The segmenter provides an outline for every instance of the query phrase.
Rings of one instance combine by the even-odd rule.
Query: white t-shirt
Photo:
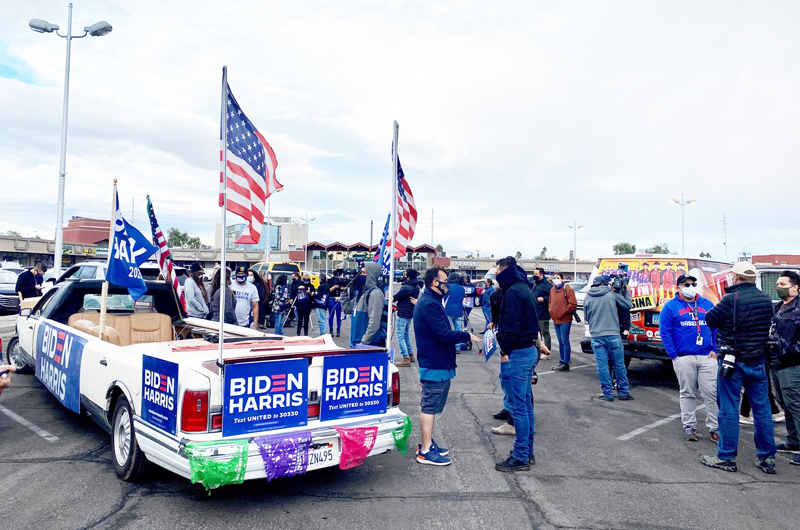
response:
[[[251,303],[260,301],[257,289],[253,284],[247,283],[241,284],[234,280],[231,285],[231,289],[233,292],[236,300],[235,309],[238,325],[248,327],[250,321],[251,307]]]

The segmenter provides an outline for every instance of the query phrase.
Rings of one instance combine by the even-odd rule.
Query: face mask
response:
[[[557,278],[554,278],[552,281],[552,283],[556,286],[558,286],[562,284],[562,280]]]
[[[449,290],[449,285],[445,283],[440,282],[438,288],[441,292],[442,294],[446,294]]]
[[[254,284],[254,277],[250,276],[247,277],[247,282],[252,284],[253,282]]]
[[[790,288],[780,287],[776,287],[776,291],[779,298],[784,299],[790,296]]]
[[[691,299],[692,299],[696,296],[697,292],[697,288],[695,287],[681,287],[681,294],[685,297]]]

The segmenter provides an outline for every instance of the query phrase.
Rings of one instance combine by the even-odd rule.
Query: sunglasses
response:
[[[698,285],[694,282],[686,282],[682,284],[685,287],[692,287]]]

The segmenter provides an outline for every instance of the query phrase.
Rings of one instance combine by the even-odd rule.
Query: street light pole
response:
[[[685,255],[685,224],[684,209],[686,205],[694,204],[698,201],[694,200],[684,201],[684,195],[682,192],[680,202],[675,199],[670,199],[670,204],[677,204],[681,206],[681,217],[682,227],[681,231],[682,235],[682,255]]]
[[[577,230],[585,227],[582,225],[578,226],[575,220],[573,225],[567,225],[568,228],[573,229],[574,233],[573,259],[574,263],[574,273],[573,280],[577,280]]]
[[[83,38],[88,35],[95,36],[104,36],[112,31],[112,26],[105,21],[101,21],[89,26],[84,27],[84,34],[79,36],[72,36],[72,13],[73,5],[69,2],[67,34],[61,35],[58,31],[60,26],[52,24],[40,19],[32,19],[29,23],[29,28],[38,33],[50,33],[55,32],[58,36],[66,39],[66,59],[62,117],[60,157],[58,193],[56,237],[55,241],[54,270],[56,279],[60,276],[61,263],[63,254],[63,229],[66,164],[67,131],[71,45],[71,39]],[[109,222],[113,223],[113,219]]]

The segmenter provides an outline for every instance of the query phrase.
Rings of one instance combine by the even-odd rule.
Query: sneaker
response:
[[[719,441],[719,435],[718,431],[711,431],[710,434],[710,439],[716,443],[720,442]]]
[[[340,331],[338,328],[336,332],[336,337],[340,337]]]
[[[416,362],[416,358],[413,353],[409,355],[409,359],[411,363],[415,363]]]
[[[516,459],[511,455],[509,458],[503,461],[496,464],[495,469],[499,471],[505,472],[524,471],[529,471],[531,466],[527,462],[523,462]]]
[[[695,429],[690,426],[684,426],[683,430],[684,432],[684,439],[687,441],[698,441],[698,438],[696,429]]]
[[[800,456],[798,456],[791,460],[790,463],[792,465],[800,466]]]
[[[492,433],[499,435],[508,435],[515,436],[516,432],[514,426],[506,422],[501,425],[502,426],[495,427],[491,429]]]
[[[550,359],[550,355],[548,354],[541,353],[540,356],[540,360],[548,360]]]
[[[510,418],[510,414],[508,410],[504,409],[503,410],[497,413],[493,414],[493,418],[499,420],[507,420]]]
[[[753,419],[748,416],[739,415],[739,423],[743,425],[754,425],[754,423]]]
[[[449,449],[438,446],[435,441],[432,440],[430,450],[433,450],[437,452],[442,456],[449,456]],[[421,444],[419,444],[417,449],[416,454],[419,455],[421,451]]]
[[[424,464],[439,466],[446,466],[451,464],[451,460],[448,458],[439,454],[432,446],[428,452],[424,454],[418,453],[415,460],[419,463]]]
[[[613,396],[606,396],[602,393],[600,393],[595,395],[595,398],[602,399],[609,402],[613,402],[614,400]]]
[[[701,463],[706,466],[730,472],[737,472],[737,465],[735,460],[723,460],[719,459],[716,455],[703,455],[701,458]]]
[[[785,413],[781,412],[772,415],[773,422],[776,423],[785,423],[786,419],[785,418]]]
[[[551,368],[552,371],[555,371],[568,372],[570,368],[569,369],[569,364],[563,363],[558,363],[560,364],[556,366]]]
[[[776,445],[777,451],[780,452],[796,454],[800,454],[800,446],[792,446],[785,442]]]
[[[411,363],[408,357],[404,357],[401,361],[395,364],[395,366],[400,367],[410,367]]]
[[[534,457],[530,457],[528,461],[529,466],[530,465],[534,465],[536,464],[535,459]],[[513,449],[509,452],[509,456],[512,456],[513,458]]]
[[[773,457],[762,459],[756,459],[755,466],[762,470],[765,474],[776,474],[775,458]]]
[[[629,394],[625,395],[618,395],[618,399],[622,401],[625,401],[634,400],[634,397]]]

